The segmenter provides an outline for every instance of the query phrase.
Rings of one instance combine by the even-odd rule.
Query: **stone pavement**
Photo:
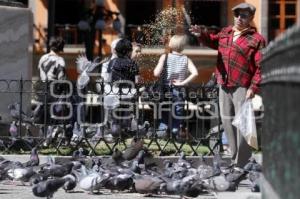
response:
[[[73,193],[66,193],[61,188],[57,193],[53,194],[55,199],[86,199],[108,199],[106,198],[115,199],[119,198],[122,199],[133,199],[146,198],[142,194],[121,192],[122,193],[112,193],[108,190],[103,190],[101,194],[91,195],[80,190],[76,188]],[[38,198],[33,195],[30,186],[10,185],[6,185],[12,182],[2,182],[0,185],[0,199],[27,199]],[[249,188],[245,187],[243,184],[236,192],[227,192],[211,193],[203,195],[198,196],[197,199],[261,199],[261,193],[251,193]],[[152,198],[159,199],[164,199],[168,198],[173,199],[171,198],[178,199],[180,196],[173,195],[157,195]]]

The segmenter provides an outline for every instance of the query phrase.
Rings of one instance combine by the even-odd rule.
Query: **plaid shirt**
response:
[[[223,28],[219,33],[215,34],[210,34],[206,32],[202,33],[199,39],[201,41],[206,45],[214,49],[218,50],[217,68],[215,72],[216,74],[218,84],[220,84],[226,87],[235,87],[239,86],[252,89],[255,94],[259,91],[259,85],[261,81],[261,75],[260,62],[262,58],[262,54],[260,50],[265,47],[265,41],[263,37],[258,33],[257,33],[255,28],[250,28],[242,33],[238,39],[233,43],[233,35],[234,31],[232,26],[228,26],[230,27]]]

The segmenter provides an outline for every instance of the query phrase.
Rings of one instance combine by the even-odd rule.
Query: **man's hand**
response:
[[[198,25],[191,25],[191,28],[190,26],[189,30],[191,33],[192,34],[196,36],[196,37],[200,37],[203,30],[203,27]]]
[[[246,101],[248,99],[252,99],[255,95],[255,94],[252,89],[248,89],[246,93]]]

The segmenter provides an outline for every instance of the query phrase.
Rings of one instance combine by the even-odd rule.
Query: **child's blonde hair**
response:
[[[169,42],[169,46],[171,51],[173,50],[178,52],[182,52],[183,51],[187,41],[187,37],[184,35],[176,35],[172,36]]]

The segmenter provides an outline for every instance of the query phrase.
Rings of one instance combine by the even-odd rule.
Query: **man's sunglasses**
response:
[[[244,19],[248,18],[251,16],[249,14],[239,13],[240,12],[235,12],[234,15],[237,19],[239,16]]]

